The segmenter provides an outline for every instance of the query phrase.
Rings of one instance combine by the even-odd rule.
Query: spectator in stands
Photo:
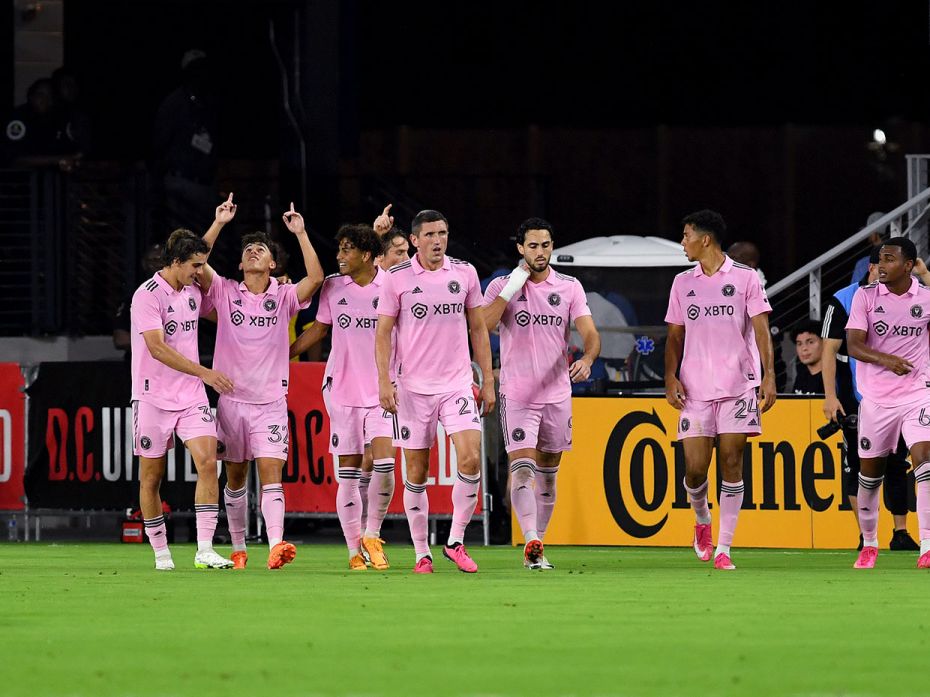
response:
[[[53,83],[48,79],[39,79],[30,86],[27,93],[27,102],[15,108],[5,121],[0,148],[0,163],[21,166],[56,166],[68,172],[73,167],[76,148],[59,121],[56,110],[56,98]]]
[[[793,337],[797,354],[795,361],[795,377],[792,390],[795,394],[809,394],[820,395],[824,394],[824,387],[822,371],[822,363],[823,341],[821,337],[821,323],[812,320],[802,323],[791,332]]]
[[[868,273],[870,261],[871,251],[879,248],[883,239],[887,233],[887,229],[880,229],[872,232],[869,236],[868,240],[872,247],[870,253],[857,260],[852,273],[850,283],[859,283],[862,278]],[[877,211],[870,214],[867,220],[867,226],[874,224],[885,215],[883,212]]]
[[[80,84],[75,74],[64,66],[54,70],[51,77],[57,106],[56,111],[60,129],[74,145],[80,154],[85,155],[91,151],[92,145],[92,136],[91,119],[81,100],[81,93]]]

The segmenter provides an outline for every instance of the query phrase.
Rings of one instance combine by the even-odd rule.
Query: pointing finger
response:
[[[290,203],[290,213],[294,213],[296,212],[295,210],[293,201],[291,202]]]
[[[230,192],[226,203],[233,204],[233,192]]]
[[[392,206],[392,204],[387,204],[383,210],[382,215],[385,216],[389,216],[389,213]]]

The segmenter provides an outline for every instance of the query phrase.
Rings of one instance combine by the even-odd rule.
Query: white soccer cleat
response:
[[[524,568],[531,570],[539,570],[542,568],[541,563],[541,559],[534,562],[531,562],[524,557],[523,564]]]
[[[170,556],[168,557],[160,558],[156,557],[155,562],[155,569],[162,571],[170,571],[176,569],[172,558]]]
[[[555,567],[549,562],[545,556],[542,556],[539,562],[539,568],[542,570],[553,570]]]
[[[198,551],[195,556],[194,564],[195,568],[202,569],[227,569],[233,567],[233,562],[221,556],[212,549],[204,551]]]

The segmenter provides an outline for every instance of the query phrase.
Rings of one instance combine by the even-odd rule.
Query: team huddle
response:
[[[481,481],[481,418],[497,410],[509,463],[511,504],[525,540],[523,563],[528,569],[552,569],[542,542],[554,508],[560,459],[572,444],[572,383],[588,380],[601,346],[581,282],[550,268],[554,229],[544,219],[530,218],[518,227],[516,241],[521,260],[509,275],[494,279],[483,294],[473,265],[446,255],[449,223],[439,211],[423,210],[413,219],[409,236],[394,226],[389,205],[372,225],[344,225],[336,234],[338,273],[325,277],[300,215],[292,206],[282,219],[300,245],[307,276],[294,285],[275,279],[276,247],[264,232],[242,237],[239,281],[221,277],[207,264],[210,250],[237,210],[232,195],[216,209],[215,222],[203,236],[177,229],[165,244],[164,267],[137,289],[131,305],[134,449],[140,460],[140,502],[157,570],[174,569],[158,492],[175,433],[189,450],[198,473],[195,497],[198,568],[246,568],[247,466],[254,459],[261,486],[261,511],[268,536],[268,569],[280,568],[295,559],[296,547],[283,539],[285,500],[281,474],[288,454],[287,390],[290,360],[333,333],[321,390],[331,425],[329,449],[336,463],[336,506],[352,570],[389,569],[380,529],[394,494],[396,449],[402,447],[407,467],[402,500],[415,550],[414,573],[433,573],[427,488],[429,453],[440,423],[455,447],[457,471],[452,490],[453,517],[442,555],[466,574],[479,570],[464,544],[465,530],[476,509]],[[698,559],[732,571],[731,547],[743,498],[743,452],[747,437],[761,434],[762,416],[776,402],[773,351],[767,316],[772,311],[756,272],[724,255],[720,245],[726,226],[720,214],[702,210],[683,219],[682,249],[695,266],[674,278],[668,305],[665,362],[666,399],[680,412],[678,431],[686,462],[685,485],[695,516],[693,547]],[[930,292],[910,276],[917,256],[912,242],[896,237],[882,246],[878,281],[861,289],[854,298],[847,328],[849,355],[861,362],[859,521],[864,543],[855,567],[871,569],[877,556],[878,492],[887,458],[902,433],[915,464],[921,545],[918,568],[930,568],[930,398],[930,349],[925,332],[930,316]],[[212,549],[219,508],[217,457],[224,462],[227,478],[224,499],[233,551],[228,560]],[[200,317],[214,316],[218,326],[213,369],[200,365],[196,330]],[[715,447],[721,480],[719,540],[713,543],[707,476]],[[320,290],[319,307],[314,323],[289,346],[288,323]],[[496,328],[500,336],[500,399],[497,403],[489,336]],[[570,364],[566,358],[571,327],[582,337],[583,355]],[[206,397],[205,383],[220,393],[215,419]]]

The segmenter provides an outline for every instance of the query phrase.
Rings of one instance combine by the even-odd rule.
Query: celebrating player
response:
[[[370,227],[363,225],[347,225],[337,232],[339,273],[326,278],[322,288],[316,321],[291,346],[291,355],[298,355],[322,339],[333,328],[332,347],[324,375],[323,396],[330,419],[330,452],[338,458],[337,512],[349,549],[349,569],[363,571],[367,569],[363,549],[375,570],[390,568],[380,538],[380,528],[394,493],[395,451],[392,442],[395,418],[379,406],[377,371],[373,361],[379,293],[386,273],[373,262],[382,250],[382,242]],[[373,474],[365,496],[369,498],[364,533],[362,519],[364,502],[360,489],[361,465],[367,443],[373,455]]]
[[[553,245],[552,225],[539,218],[531,218],[521,223],[516,235],[517,249],[524,259],[509,275],[492,280],[485,293],[485,320],[489,331],[500,323],[501,349],[501,391],[499,411],[503,436],[511,471],[511,501],[525,538],[524,565],[531,569],[553,569],[544,555],[543,538],[554,508],[556,496],[556,478],[562,453],[571,449],[572,427],[571,383],[587,380],[600,349],[600,338],[594,325],[583,288],[577,279],[554,271],[549,266]],[[567,367],[565,359],[571,322],[575,325],[584,342],[584,355]]]
[[[380,405],[387,411],[397,414],[398,430],[396,440],[403,447],[406,461],[404,504],[416,553],[415,573],[432,573],[433,565],[427,540],[428,518],[428,498],[426,492],[430,448],[436,437],[438,420],[452,439],[456,452],[458,472],[452,489],[453,515],[449,537],[442,553],[463,572],[474,573],[479,568],[463,546],[465,529],[476,508],[480,479],[480,413],[472,391],[472,369],[467,347],[470,335],[475,358],[485,377],[481,395],[487,414],[493,409],[495,400],[488,333],[483,317],[481,293],[477,274],[472,264],[445,256],[449,232],[446,218],[434,209],[419,212],[412,221],[411,239],[418,252],[409,260],[390,269],[381,287],[376,345]],[[398,360],[396,389],[391,379],[392,335],[395,325]]]
[[[901,434],[910,451],[917,488],[917,513],[920,532],[920,552],[917,568],[930,568],[930,351],[927,332],[930,319],[930,291],[911,276],[917,257],[915,245],[908,239],[900,237],[887,240],[881,248],[878,263],[878,282],[864,286],[854,296],[846,329],[849,355],[858,361],[856,380],[861,395],[858,426],[860,469],[857,499],[859,524],[864,544],[855,563],[854,568],[874,568],[878,553],[877,526],[880,487],[884,476],[887,456],[894,450]]]
[[[691,269],[674,277],[667,313],[668,335],[665,353],[665,384],[667,401],[681,412],[677,436],[684,448],[686,471],[684,484],[696,516],[693,546],[698,558],[708,562],[713,554],[715,569],[735,570],[729,554],[744,493],[742,477],[743,452],[747,436],[761,434],[761,414],[770,409],[776,399],[772,346],[767,314],[772,311],[755,270],[729,259],[720,248],[726,228],[722,215],[706,209],[684,217],[682,245],[689,261],[699,262]],[[713,549],[707,475],[716,437],[718,470],[722,475],[720,502],[720,527],[717,549]]]
[[[200,366],[198,346],[198,321],[202,303],[201,289],[194,282],[202,276],[209,248],[206,243],[189,230],[179,229],[171,234],[164,248],[164,267],[137,289],[131,301],[132,383],[134,452],[140,459],[140,501],[146,533],[155,553],[155,569],[171,571],[175,567],[168,546],[159,490],[165,470],[167,449],[173,446],[175,432],[191,453],[198,475],[195,492],[195,507],[198,548],[194,562],[196,568],[229,568],[233,563],[213,551],[213,540],[218,514],[218,487],[216,465],[217,442],[215,421],[204,388],[204,382],[223,394],[234,390],[234,384],[225,374]]]
[[[323,272],[305,229],[302,216],[291,207],[283,216],[286,227],[297,237],[302,253],[307,276],[295,285],[280,285],[270,274],[276,267],[275,244],[262,232],[243,235],[240,268],[245,279],[241,282],[219,276],[208,264],[204,266],[200,282],[202,288],[216,308],[218,321],[214,367],[229,373],[236,387],[220,397],[217,408],[219,453],[226,465],[227,483],[224,496],[233,548],[232,559],[236,568],[245,568],[247,561],[245,534],[247,515],[246,485],[249,460],[255,459],[261,484],[261,507],[269,543],[268,569],[276,569],[293,560],[296,553],[294,545],[282,539],[285,508],[282,474],[288,451],[288,419],[286,398],[289,375],[288,348],[288,322],[299,310],[308,306],[310,298],[322,282]],[[236,209],[231,193],[229,199],[217,208],[215,220],[203,239],[212,246],[224,225],[233,219]]]

